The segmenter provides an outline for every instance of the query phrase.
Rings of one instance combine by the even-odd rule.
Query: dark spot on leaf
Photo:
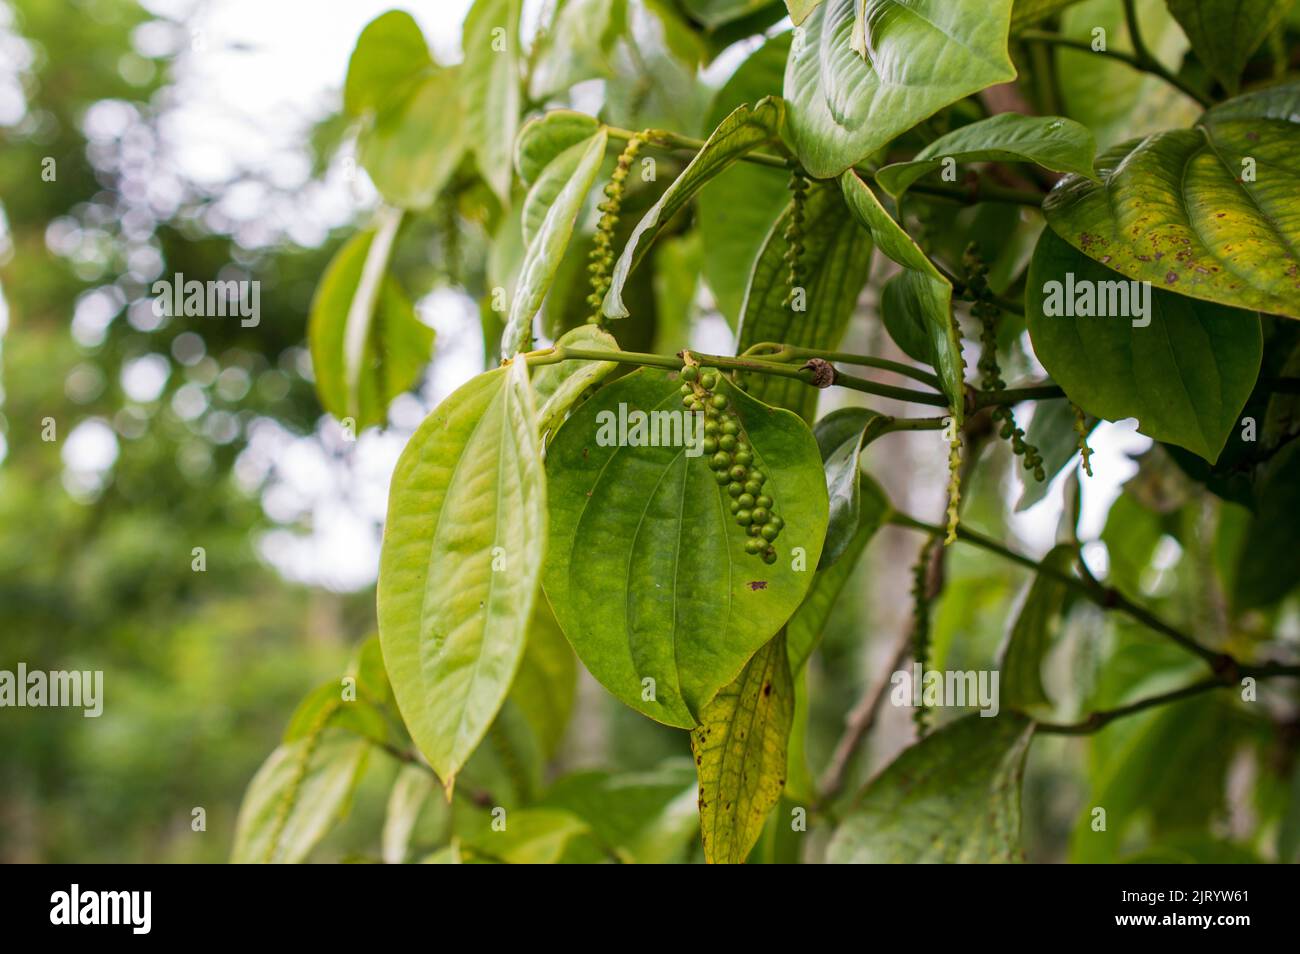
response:
[[[771,695],[771,686],[770,681],[764,685],[763,690],[763,694],[765,697]]]
[[[1171,271],[1166,274],[1165,279],[1165,284],[1173,284],[1177,282],[1179,277],[1175,272]]]
[[[754,580],[747,583],[751,590],[755,591],[767,588],[767,581],[763,580]]]

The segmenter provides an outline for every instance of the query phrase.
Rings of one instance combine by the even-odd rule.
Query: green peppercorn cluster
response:
[[[798,170],[794,170],[791,175],[788,186],[792,194],[792,203],[791,212],[783,233],[786,244],[784,258],[788,271],[787,292],[783,305],[788,307],[793,303],[797,287],[802,287],[804,283],[804,268],[803,264],[806,197],[809,189],[808,179]]]
[[[604,188],[605,199],[597,206],[602,215],[596,230],[593,248],[589,256],[588,269],[592,291],[587,300],[593,311],[588,323],[603,324],[603,300],[611,284],[611,273],[614,260],[614,232],[619,220],[626,179],[632,164],[644,142],[644,135],[639,133],[630,138],[618,159],[610,181]]]
[[[748,554],[761,557],[769,566],[778,560],[774,544],[784,526],[784,520],[774,512],[774,501],[764,489],[766,474],[753,467],[754,456],[738,417],[726,396],[715,392],[719,379],[718,372],[688,364],[681,369],[683,405],[688,411],[705,413],[703,452],[719,486],[725,487],[730,498],[730,510],[737,524],[744,528],[749,537],[744,547]]]
[[[912,569],[913,579],[911,593],[914,601],[912,645],[914,659],[923,673],[929,663],[931,630],[930,610],[931,600],[929,583],[930,567],[936,537],[928,537],[920,549],[917,560]],[[913,712],[914,722],[920,732],[924,733],[927,727],[928,710],[923,704]]]
[[[997,320],[1002,310],[992,301],[992,294],[987,283],[988,266],[982,261],[973,243],[967,250],[963,260],[967,277],[968,292],[975,299],[970,311],[981,323],[981,352],[978,368],[982,376],[981,387],[988,392],[1005,390],[1006,384],[1001,375],[997,354]],[[1023,467],[1032,473],[1037,481],[1042,482],[1046,477],[1039,449],[1025,440],[1025,431],[1016,424],[1011,406],[1003,405],[993,408],[992,415],[995,422],[1000,422],[999,434],[1004,439],[1010,440],[1014,454],[1023,458]]]

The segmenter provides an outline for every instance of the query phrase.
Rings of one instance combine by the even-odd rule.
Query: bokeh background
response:
[[[339,112],[348,55],[364,24],[391,5],[377,0],[213,0],[0,0],[0,666],[105,671],[105,713],[87,720],[76,710],[0,710],[0,861],[219,861],[227,858],[241,794],[304,693],[337,674],[374,625],[374,586],[388,478],[404,442],[432,405],[492,360],[480,305],[490,286],[492,234],[471,172],[421,219],[394,265],[438,339],[420,385],[391,404],[388,425],[348,442],[316,401],[304,335],[315,282],[339,244],[375,210],[378,196],[353,157],[352,131]],[[1268,752],[1252,748],[1246,764],[1205,767],[1201,750],[1176,751],[1139,739],[1128,751],[1103,753],[1086,740],[1052,740],[1036,746],[1028,784],[1026,838],[1031,858],[1063,861],[1089,796],[1125,764],[1148,768],[1132,784],[1134,801],[1162,785],[1189,837],[1256,842],[1252,800],[1229,798],[1233,778],[1260,778]],[[1150,599],[1182,606],[1198,589],[1198,560],[1169,529],[1201,506],[1128,421],[1096,432],[1095,478],[1085,483],[1081,532],[1095,570],[1109,568],[1105,533],[1141,536],[1133,579]],[[815,775],[826,763],[848,709],[886,670],[907,630],[909,571],[919,539],[891,529],[872,544],[813,664],[808,750]],[[698,51],[645,18],[641,57],[616,60],[605,78],[575,85],[562,101],[636,128],[659,124],[693,136],[705,131],[714,95],[763,37],[706,36]],[[1025,572],[957,548],[948,559],[946,592],[935,611],[935,659],[954,668],[988,668],[1028,581]],[[584,767],[636,772],[687,756],[686,737],[636,717],[583,677],[574,721],[549,777]],[[995,441],[968,496],[968,520],[1038,556],[1053,545],[1062,508],[1062,480],[1031,508],[1015,511],[1021,488],[1007,449]],[[661,345],[726,351],[733,335],[699,276],[699,245],[669,242],[657,286]],[[929,520],[942,513],[946,450],[935,434],[897,435],[868,464],[898,503]],[[232,319],[160,318],[149,305],[150,284],[178,273],[193,279],[260,280],[262,321],[251,329]],[[1083,607],[1074,612],[1052,682],[1068,706],[1097,684],[1102,648],[1123,637],[1150,661],[1164,649]],[[396,766],[377,760],[357,793],[349,819],[316,853],[322,859],[371,858]],[[407,2],[441,62],[456,63],[467,0]],[[909,714],[886,706],[852,778],[859,780],[913,739]],[[893,354],[874,317],[873,280],[853,331],[855,349]],[[1175,124],[1185,104],[1167,103],[1153,116],[1094,116],[1110,141],[1148,121]],[[1129,84],[1128,104],[1150,103],[1150,92]],[[1024,353],[1010,370],[1024,376],[1038,370]],[[192,548],[206,549],[206,572],[192,570]],[[525,3],[526,36],[544,4]],[[206,831],[191,830],[193,808],[206,809]],[[41,441],[43,419],[56,421],[57,441]],[[1285,799],[1283,780],[1259,798]]]

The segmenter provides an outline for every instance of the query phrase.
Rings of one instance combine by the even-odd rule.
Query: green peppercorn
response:
[[[718,485],[723,486],[727,485],[729,482],[728,474],[724,470],[720,470],[715,473],[715,479]]]
[[[773,505],[773,501],[771,497],[767,495],[759,495],[756,500],[756,505],[762,508],[771,509]]]
[[[743,493],[743,485],[738,482],[732,481],[728,483],[727,487],[729,495],[734,498],[739,498]]]
[[[765,546],[763,542],[756,538],[751,538],[745,542],[745,550],[747,554],[754,555],[761,553]]]
[[[681,372],[681,376],[683,380],[690,382],[696,381],[700,375],[697,367],[693,366],[684,366]]]
[[[717,439],[710,437],[706,437],[702,442],[703,454],[713,455],[718,451],[719,447]]]
[[[680,388],[680,392],[684,395],[694,394],[694,390],[690,384],[683,384]]]
[[[742,526],[749,526],[752,521],[752,515],[750,511],[745,509],[740,509],[736,515],[737,522]]]
[[[700,382],[702,387],[707,390],[712,390],[718,384],[717,374],[712,371],[704,371],[700,378]]]
[[[744,484],[744,491],[756,497],[761,494],[761,485],[757,482],[751,479]]]
[[[748,473],[747,468],[738,465],[730,468],[731,480],[741,481],[745,481]],[[723,452],[719,452],[719,457]],[[729,460],[731,455],[727,455]]]
[[[726,420],[722,425],[723,434],[734,435],[738,435],[740,431],[739,425],[733,420]]]
[[[711,456],[710,463],[711,468],[717,471],[724,471],[731,465],[731,458],[729,454],[720,451]]]
[[[693,405],[698,403],[696,398],[693,393],[688,393],[683,396],[682,400],[682,404],[689,409]]]
[[[714,394],[711,399],[711,405],[721,411],[727,407],[729,402],[727,396],[720,394]],[[724,423],[724,432],[726,426]]]
[[[774,564],[777,560],[777,555],[774,548],[769,547],[763,554],[764,563],[769,565]]]
[[[705,422],[704,431],[705,435],[709,437],[716,437],[720,432],[720,427],[716,421],[709,420]]]
[[[767,523],[770,516],[769,512],[763,508],[755,508],[752,512],[753,521],[760,525]]]
[[[755,470],[750,473],[750,479],[757,483],[761,486],[766,480],[766,475],[762,472],[758,470]]]
[[[746,451],[741,450],[737,448],[734,455],[734,460],[737,465],[749,467],[753,462],[752,455]],[[725,434],[723,439],[725,440]]]
[[[762,526],[760,531],[763,538],[768,541],[775,541],[780,533],[779,529],[770,522]]]
[[[778,515],[772,513],[767,525],[773,527],[779,532],[784,526],[784,520]]]
[[[724,433],[719,439],[719,446],[724,450],[730,452],[735,450],[737,442],[734,436]]]
[[[741,508],[740,502],[733,500],[730,505],[730,511],[733,515],[738,513]]]
[[[741,506],[747,509],[752,509],[755,504],[755,498],[748,494],[742,493],[738,499],[740,502]]]
[[[747,528],[747,533],[753,537],[757,537],[760,533],[761,528],[757,525],[751,523]]]

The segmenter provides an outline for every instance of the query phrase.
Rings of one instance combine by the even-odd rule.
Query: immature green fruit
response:
[[[699,377],[699,370],[694,366],[684,366],[681,372],[682,379],[688,382],[696,381]]]
[[[713,455],[710,461],[711,468],[718,471],[723,471],[731,465],[731,456],[725,453],[720,451]]]
[[[777,554],[774,548],[769,547],[764,553],[763,556],[764,563],[770,565],[775,563],[777,559]]]
[[[742,505],[736,500],[732,500],[730,506],[730,512],[734,515],[738,513]]]
[[[719,448],[719,444],[717,439],[712,437],[706,437],[702,442],[703,453],[710,455],[715,454]]]
[[[749,479],[744,485],[745,492],[757,497],[761,492],[761,485],[756,481]]]
[[[728,483],[727,488],[729,495],[736,499],[743,495],[743,486],[740,482],[732,481]]]
[[[705,435],[709,437],[716,437],[720,432],[720,425],[715,421],[710,420],[705,422],[704,431]]]
[[[737,422],[733,420],[725,420],[722,425],[722,430],[724,434],[735,436],[740,434],[740,428]]]
[[[763,538],[768,541],[775,541],[780,534],[780,530],[770,522],[761,527],[761,533]]]
[[[720,470],[715,473],[716,482],[720,486],[725,486],[731,481],[726,471]]]
[[[767,525],[774,528],[779,532],[784,526],[784,520],[778,515],[773,514],[770,519]]]
[[[734,436],[724,433],[719,439],[718,443],[721,449],[731,452],[736,449],[737,442]],[[738,465],[743,462],[737,461]]]
[[[756,537],[746,541],[745,547],[746,553],[753,555],[757,555],[763,551],[765,544]]]
[[[765,508],[755,508],[752,512],[752,517],[754,522],[761,525],[764,524],[768,521],[770,514]]]
[[[752,509],[755,505],[755,499],[753,496],[743,492],[738,499],[741,506],[747,509]]]
[[[742,526],[749,526],[752,521],[752,515],[750,511],[745,509],[742,509],[737,512],[736,517],[737,522]]]
[[[752,464],[753,460],[752,455],[746,451],[737,449],[734,455],[734,460],[737,465],[748,467]]]
[[[720,411],[726,409],[729,403],[728,399],[725,395],[719,394],[714,394],[711,399],[712,406]],[[725,430],[725,423],[724,425],[724,432]]]
[[[773,503],[772,497],[765,495],[759,495],[756,500],[756,506],[771,510]]]
[[[691,385],[687,384],[683,384],[680,389],[680,392],[684,395],[693,395],[694,391]]]
[[[700,382],[701,386],[706,390],[713,390],[716,386],[718,381],[717,374],[712,371],[706,371],[701,375]]]
[[[746,467],[737,465],[730,469],[731,479],[738,481],[745,481],[748,472]],[[728,455],[728,460],[730,460],[730,456]],[[721,451],[719,455],[721,457]]]
[[[752,523],[746,528],[749,536],[754,537],[760,536],[761,528],[757,525]]]
[[[683,396],[682,401],[683,406],[691,410],[693,406],[697,404],[697,398],[692,394],[689,393]]]
[[[750,475],[750,479],[761,486],[766,480],[766,475],[762,472],[758,470],[753,470]]]

